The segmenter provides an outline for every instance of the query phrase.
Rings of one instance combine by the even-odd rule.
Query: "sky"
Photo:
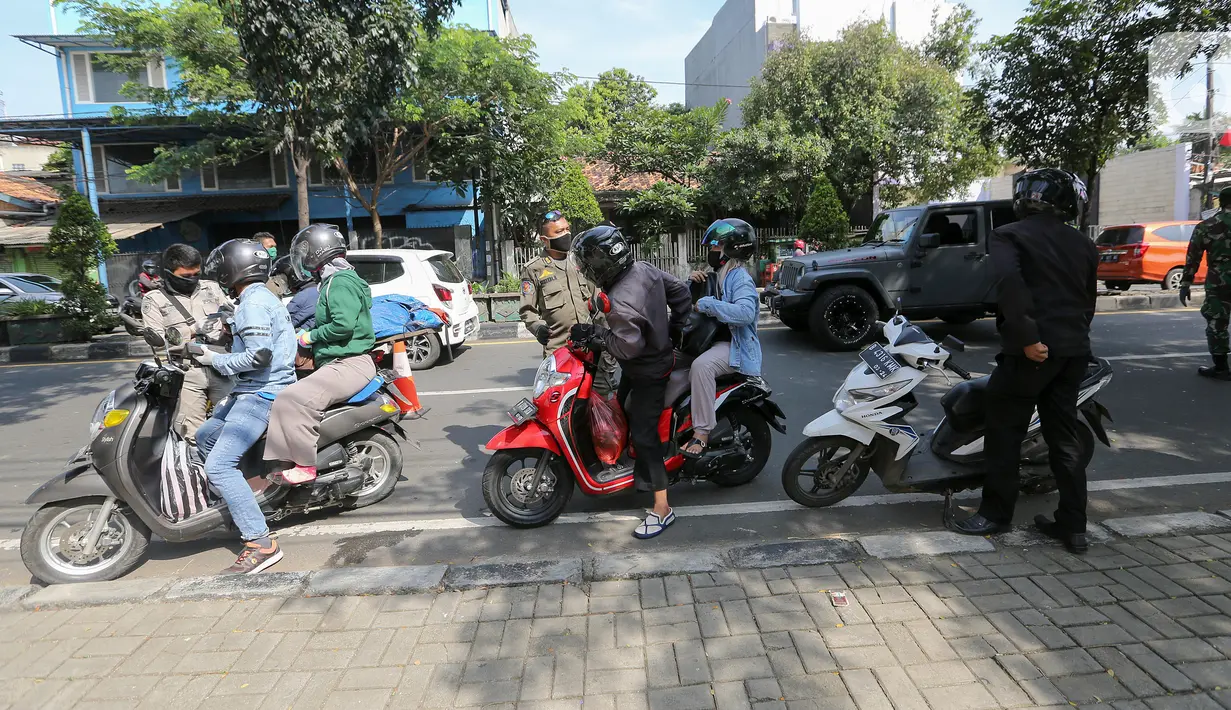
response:
[[[654,82],[683,82],[685,57],[709,26],[712,17],[724,0],[608,0],[604,2],[580,2],[576,0],[509,0],[518,30],[535,38],[541,68],[547,71],[567,70],[578,77],[592,77],[612,67],[623,67]],[[51,20],[47,0],[0,0],[4,20],[0,46],[0,96],[8,116],[58,115],[62,112],[54,58],[11,38],[13,34],[50,34]],[[978,34],[983,38],[1008,31],[1027,6],[1029,0],[967,0],[966,4],[982,19]],[[660,102],[684,102],[684,86],[667,83],[655,83]],[[61,34],[75,30],[77,19],[62,14],[57,25]],[[841,0],[801,0],[822,3]]]

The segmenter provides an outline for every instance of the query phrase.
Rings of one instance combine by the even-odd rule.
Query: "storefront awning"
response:
[[[201,211],[197,208],[172,211],[104,214],[102,218],[114,240],[128,239],[161,226],[184,219]],[[16,247],[21,246],[38,246],[47,244],[54,220],[41,220],[33,222],[0,227],[0,246]]]

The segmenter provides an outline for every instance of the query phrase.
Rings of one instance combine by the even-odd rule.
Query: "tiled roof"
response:
[[[62,201],[56,190],[33,179],[0,173],[0,193],[21,200],[38,204],[57,204]]]
[[[639,173],[625,176],[618,181],[614,181],[615,169],[611,164],[603,161],[586,163],[583,167],[583,171],[595,192],[614,191],[636,191],[648,189],[657,182],[663,179],[661,175],[653,173]]]

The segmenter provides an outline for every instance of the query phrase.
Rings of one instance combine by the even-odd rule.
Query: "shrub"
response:
[[[32,299],[17,299],[0,303],[0,316],[19,318],[27,318],[58,313],[58,310],[54,304],[44,301]]]
[[[48,252],[61,271],[63,299],[55,304],[57,311],[72,318],[65,325],[65,332],[72,340],[87,340],[96,334],[110,331],[119,324],[118,318],[110,312],[104,287],[90,277],[96,273],[101,261],[117,251],[115,243],[102,221],[94,214],[87,199],[79,193],[65,190],[65,200],[60,207],[58,217],[49,235]]]
[[[569,222],[572,233],[576,234],[602,223],[604,218],[594,192],[579,163],[568,160],[564,173],[551,201],[551,208],[560,210]]]
[[[822,174],[815,178],[804,216],[799,226],[799,236],[806,241],[820,243],[823,250],[837,249],[846,245],[849,228],[849,221],[835,190],[826,176]]]

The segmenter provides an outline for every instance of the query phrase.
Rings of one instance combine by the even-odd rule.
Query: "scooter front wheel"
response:
[[[103,510],[103,498],[87,498],[45,505],[38,510],[24,528],[20,543],[20,551],[23,562],[36,579],[49,584],[108,581],[120,578],[134,569],[145,559],[152,533],[130,510],[118,508],[113,510],[93,552],[88,555],[85,551],[86,539],[96,518]]]
[[[526,448],[498,451],[488,463],[483,478],[483,493],[486,504],[496,518],[513,527],[530,528],[546,525],[557,518],[571,499],[574,483],[571,473],[562,459],[547,450]],[[553,457],[543,471],[537,486],[534,482],[537,466],[544,456]]]
[[[809,507],[823,507],[835,504],[857,491],[868,475],[870,466],[867,449],[861,449],[858,442],[847,437],[837,436],[811,437],[802,442],[790,453],[782,471],[782,480],[784,488],[790,498],[801,505]],[[843,465],[858,452],[862,452],[857,459],[842,473]]]

